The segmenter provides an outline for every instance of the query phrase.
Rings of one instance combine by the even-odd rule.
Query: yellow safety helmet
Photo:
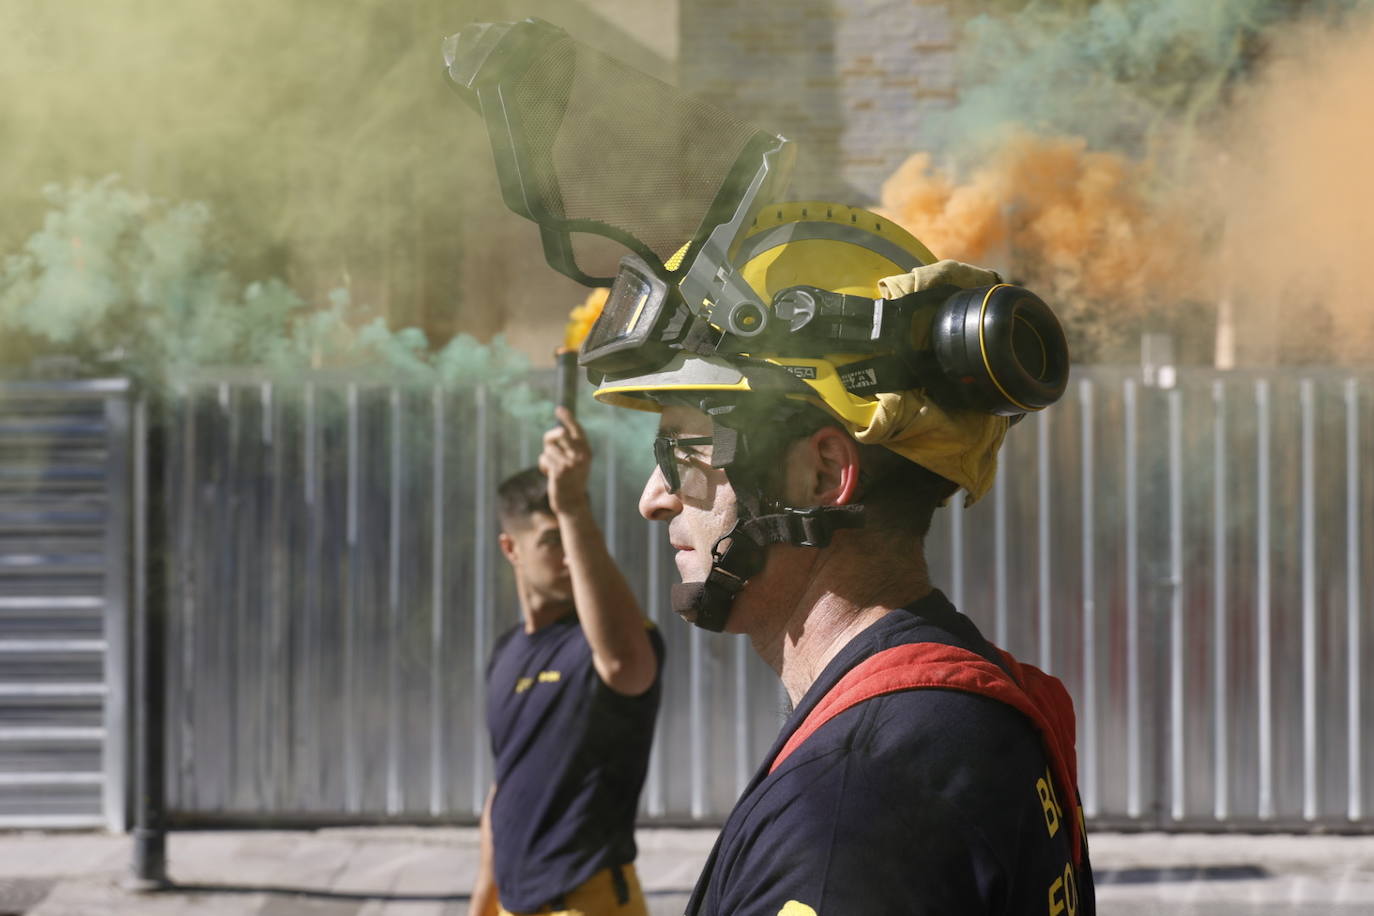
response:
[[[864,209],[822,202],[796,202],[765,207],[743,238],[734,257],[741,277],[766,304],[780,291],[800,285],[872,299],[881,297],[878,281],[937,260],[919,240],[895,223]],[[659,411],[656,394],[672,391],[751,391],[750,381],[731,362],[685,353],[658,372],[616,380],[605,379],[593,395],[603,403],[643,410]],[[876,405],[872,398],[855,397],[840,383],[837,366],[863,358],[864,354],[828,354],[825,359],[758,353],[764,361],[783,368],[815,390],[816,402],[839,418],[866,426]]]
[[[662,296],[661,281],[623,265],[604,314],[584,345],[582,364],[604,373],[593,395],[603,403],[658,412],[665,395],[756,393],[806,400],[835,417],[861,442],[881,444],[965,488],[973,501],[989,489],[995,472],[995,456],[1012,416],[1048,405],[1062,393],[1067,373],[1067,352],[1054,314],[1030,292],[998,282],[997,275],[954,262],[939,262],[922,243],[898,225],[870,211],[832,203],[810,201],[764,206],[729,257],[735,274],[751,289],[755,301],[700,303],[695,342],[683,322],[648,313]],[[993,403],[973,407],[960,388],[991,391]],[[653,340],[676,336],[675,344],[655,350],[656,357],[636,361]],[[635,356],[616,364],[625,351]]]

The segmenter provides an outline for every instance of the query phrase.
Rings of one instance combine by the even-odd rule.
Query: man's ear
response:
[[[501,551],[506,558],[513,566],[515,565],[516,545],[514,539],[504,531],[499,534],[498,541]]]
[[[809,463],[810,505],[849,505],[856,499],[859,486],[860,466],[860,453],[858,444],[845,432],[835,426],[825,426],[813,434],[806,442],[806,453]]]

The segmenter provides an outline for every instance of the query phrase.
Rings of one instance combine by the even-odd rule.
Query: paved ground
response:
[[[157,916],[188,913],[222,916],[452,916],[467,913],[466,895],[475,864],[476,833],[469,829],[368,828],[309,832],[249,831],[172,834],[168,849],[173,889],[152,894],[131,892],[123,886],[131,855],[129,838],[99,834],[0,833],[0,916]],[[1186,916],[1348,916],[1374,914],[1374,837],[1217,836],[1142,834],[1094,834],[1091,838],[1098,883],[1099,913],[1128,915],[1179,914]],[[677,916],[714,836],[710,831],[692,830],[641,830],[639,870],[655,916]]]

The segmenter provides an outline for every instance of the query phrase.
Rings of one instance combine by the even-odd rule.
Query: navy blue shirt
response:
[[[890,613],[858,635],[832,660],[790,716],[770,753],[729,817],[694,892],[687,912],[693,916],[826,916],[918,914],[1019,914],[1089,916],[1095,912],[1089,862],[1073,866],[1065,817],[1075,810],[1075,800],[1047,798],[1049,764],[1037,732],[1027,717],[995,699],[955,690],[914,689],[869,699],[841,713],[816,731],[770,775],[768,770],[778,751],[821,698],[856,664],[883,649],[920,641],[959,646],[996,662],[995,652],[973,625],[937,591],[907,608]]]
[[[632,862],[636,854],[633,830],[639,795],[645,778],[659,699],[664,644],[655,628],[649,634],[660,665],[651,689],[636,697],[625,697],[606,686],[593,667],[591,649],[574,614],[529,635],[519,625],[502,635],[494,646],[487,673],[487,718],[495,761],[496,790],[491,814],[496,882],[503,907],[514,912],[535,911],[576,887],[603,868]]]

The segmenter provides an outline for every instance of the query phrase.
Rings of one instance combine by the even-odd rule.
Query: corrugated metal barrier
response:
[[[129,406],[127,382],[117,381],[0,383],[0,827],[125,827],[126,613],[129,530]]]
[[[1374,704],[1366,701],[1373,640],[1363,620],[1373,600],[1364,575],[1374,557],[1374,494],[1364,471],[1374,466],[1371,374],[1317,372],[1259,375],[1182,370],[1171,388],[1143,387],[1138,371],[1078,370],[1063,403],[1011,430],[997,487],[975,507],[941,512],[928,546],[933,578],[998,644],[1064,678],[1077,700],[1083,801],[1096,824],[1165,828],[1368,829]],[[487,392],[410,390],[335,379],[283,385],[224,377],[189,380],[166,422],[172,562],[167,784],[174,823],[475,820],[491,776],[482,717],[483,670],[493,637],[517,619],[510,579],[495,544],[494,484],[532,461],[541,428],[513,422]],[[663,530],[636,514],[648,439],[632,445],[601,441],[594,490],[608,540],[669,645],[664,707],[642,808],[647,822],[708,823],[721,821],[775,734],[786,704],[778,683],[742,639],[707,634],[674,620],[664,601],[674,573]]]

